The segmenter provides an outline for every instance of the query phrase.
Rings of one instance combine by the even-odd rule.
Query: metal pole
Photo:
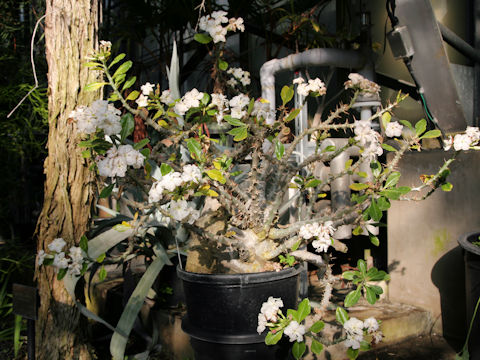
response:
[[[35,321],[30,319],[27,319],[27,344],[28,360],[35,360]]]

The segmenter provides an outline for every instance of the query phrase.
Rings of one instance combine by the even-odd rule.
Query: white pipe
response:
[[[270,108],[274,110],[276,108],[275,103],[275,74],[282,71],[293,70],[310,66],[333,66],[341,68],[362,68],[365,62],[364,56],[359,52],[351,50],[346,50],[327,48],[309,49],[299,54],[292,54],[286,57],[279,59],[273,59],[263,64],[260,70],[260,78],[262,90],[262,97],[270,102]]]

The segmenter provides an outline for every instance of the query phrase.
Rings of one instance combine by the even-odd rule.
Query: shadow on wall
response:
[[[431,276],[432,282],[438,289],[440,294],[441,308],[441,318],[443,330],[443,336],[450,346],[456,351],[460,351],[465,340],[467,331],[466,310],[465,279],[465,269],[463,257],[463,250],[459,245],[445,254],[437,261],[432,269]]]

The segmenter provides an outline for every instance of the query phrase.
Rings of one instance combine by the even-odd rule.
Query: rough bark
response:
[[[48,156],[44,164],[46,179],[44,187],[44,205],[37,224],[36,234],[38,249],[47,249],[47,245],[55,238],[62,237],[67,243],[67,249],[77,243],[85,232],[90,221],[95,182],[92,172],[88,170],[89,164],[81,155],[81,149],[77,146],[80,139],[74,123],[67,118],[70,113],[78,104],[88,105],[99,93],[86,93],[81,90],[87,84],[94,81],[98,75],[81,65],[85,58],[92,50],[97,42],[98,16],[98,0],[46,0],[45,36],[48,71],[48,101],[49,115]],[[56,274],[51,267],[42,267],[36,269],[36,277],[41,299],[36,330],[37,342],[36,359],[91,359],[92,357],[82,335],[87,321],[80,315],[63,286],[62,282],[56,280]]]

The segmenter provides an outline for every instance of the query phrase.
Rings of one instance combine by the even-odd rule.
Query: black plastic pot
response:
[[[476,304],[480,296],[480,247],[471,243],[475,241],[479,241],[480,231],[464,234],[459,238],[458,242],[464,250],[466,286],[467,314],[467,319],[469,323],[472,318]],[[469,351],[471,360],[480,360],[480,314],[477,312],[472,328],[469,340]]]
[[[178,276],[182,279],[187,309],[187,314],[182,321],[182,329],[192,337],[192,345],[196,351],[198,359],[281,359],[280,348],[285,347],[284,355],[288,353],[288,344],[281,344],[276,347],[268,347],[264,344],[265,334],[257,334],[258,317],[262,304],[271,296],[282,299],[284,304],[283,310],[297,307],[301,268],[295,267],[276,272],[253,273],[243,274],[205,274],[191,273],[177,268]]]

